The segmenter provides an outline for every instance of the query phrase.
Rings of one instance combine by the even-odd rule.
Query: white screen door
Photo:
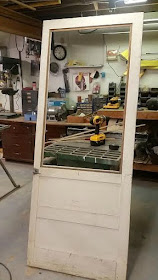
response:
[[[142,37],[143,13],[134,13],[132,14],[125,14],[56,20],[44,21],[43,28],[42,47],[40,77],[38,111],[38,117],[36,133],[35,155],[32,197],[30,220],[28,252],[28,265],[33,266],[74,275],[94,279],[125,280],[126,276],[129,233],[131,192],[135,130],[139,80]],[[55,166],[56,165],[48,166],[43,165],[43,157],[46,117],[48,82],[51,45],[51,37],[52,32],[69,31],[114,27],[126,26],[130,28],[129,43],[129,50],[126,105],[124,123],[124,129],[121,153],[122,158],[119,171],[105,170],[86,168]]]

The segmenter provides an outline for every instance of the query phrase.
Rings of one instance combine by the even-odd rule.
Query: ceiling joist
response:
[[[54,0],[50,1],[42,1],[29,4],[26,5],[28,6],[35,9],[35,8],[42,7],[51,6],[61,4],[61,0]],[[21,7],[17,5],[12,5],[10,8],[13,10],[20,10],[25,8],[21,6]]]
[[[35,8],[30,6],[30,5],[25,4],[25,3],[18,0],[9,0],[12,2],[20,6],[21,7],[27,9],[25,8],[35,11],[36,9]],[[7,0],[5,1],[9,2]]]
[[[41,40],[42,28],[42,23],[40,20],[34,19],[30,17],[11,10],[4,7],[0,7],[0,30],[6,32],[18,35],[29,37],[35,39]]]
[[[149,0],[146,2],[137,3],[129,5],[125,5],[123,0],[64,0],[0,0],[0,5],[6,7],[12,11],[18,11],[22,14],[30,16],[37,19],[43,20],[67,17],[73,17],[86,16],[97,15],[125,13],[142,12],[153,12],[158,11],[158,1],[154,0]],[[13,4],[14,1],[22,3],[26,6],[25,7],[19,4]]]
[[[89,1],[89,5],[78,5],[74,1],[71,7],[69,5],[63,4],[59,6],[48,7],[46,6],[40,9],[38,9],[38,18],[45,19],[52,19],[68,17],[72,17],[87,16],[96,15],[96,11],[93,3]],[[112,10],[111,9],[111,13],[116,13],[116,14],[120,13],[124,13],[143,12],[141,11],[148,12],[153,12],[158,11],[158,2],[154,2],[150,3],[150,2],[147,4],[142,4],[142,3],[135,5],[123,5],[118,6]],[[109,14],[109,8],[107,4],[103,3],[103,0],[100,4],[99,2],[97,14],[100,15]],[[34,12],[28,11],[27,10],[26,14],[32,14],[33,17],[36,16]],[[62,3],[64,3],[63,0]]]
[[[11,19],[15,20],[19,22],[28,24],[32,26],[40,27],[41,29],[42,25],[42,22],[39,20],[25,15],[15,11],[13,11],[5,7],[0,6],[0,16],[1,16]]]

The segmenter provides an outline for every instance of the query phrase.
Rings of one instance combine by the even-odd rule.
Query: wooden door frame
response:
[[[42,46],[41,57],[40,80],[39,87],[38,114],[37,123],[35,153],[34,167],[37,173],[42,165],[44,143],[46,120],[46,110],[48,87],[48,78],[50,58],[51,32],[54,31],[64,31],[77,29],[96,28],[100,28],[104,26],[110,27],[111,26],[120,26],[118,25],[130,26],[130,35],[129,58],[127,81],[127,91],[129,96],[128,100],[126,104],[126,114],[123,150],[123,154],[128,154],[128,156],[123,156],[122,166],[126,171],[132,169],[133,160],[134,139],[136,118],[135,117],[136,113],[134,113],[133,121],[129,121],[131,117],[131,108],[137,109],[136,108],[138,94],[140,65],[141,49],[142,40],[143,20],[143,13],[135,13],[131,14],[123,14],[99,16],[95,16],[82,18],[64,19],[44,21],[43,24]],[[129,128],[130,133],[126,136],[126,132]],[[130,149],[128,143],[132,143]],[[129,148],[129,153],[126,152]]]

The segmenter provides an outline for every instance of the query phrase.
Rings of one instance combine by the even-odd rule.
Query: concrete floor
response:
[[[1,262],[7,265],[12,273],[13,280],[79,280],[80,278],[44,270],[26,267],[26,262],[27,244],[29,217],[31,190],[32,172],[32,166],[26,164],[6,162],[6,164],[11,171],[12,175],[16,178],[17,183],[22,185],[22,188],[11,194],[11,195],[0,201],[0,262]],[[128,280],[158,280],[158,264],[157,266],[158,255],[158,184],[155,182],[144,180],[138,178],[133,180],[131,216],[130,241],[129,251],[128,272]],[[0,167],[0,196],[3,195],[13,187]],[[9,278],[5,270],[0,265],[0,280],[8,280]]]

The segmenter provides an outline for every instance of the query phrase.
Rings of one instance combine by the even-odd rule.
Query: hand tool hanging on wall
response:
[[[51,64],[50,62],[50,71],[54,74],[58,74],[59,70],[59,66],[56,62],[52,62]]]
[[[69,70],[70,69],[66,68],[62,70],[63,72],[64,81],[65,85],[65,89],[68,94],[70,91],[69,83],[67,74]]]

